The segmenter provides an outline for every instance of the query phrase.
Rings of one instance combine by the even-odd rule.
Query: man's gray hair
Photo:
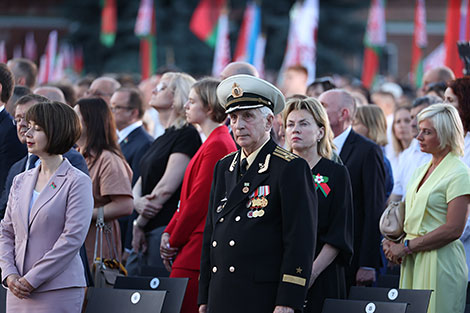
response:
[[[258,109],[261,113],[263,116],[263,118],[267,118],[270,114],[271,115],[274,117],[274,115],[273,111],[269,108],[265,106],[263,106]]]

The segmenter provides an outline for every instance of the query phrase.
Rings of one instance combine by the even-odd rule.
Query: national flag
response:
[[[142,80],[151,77],[156,71],[156,21],[154,5],[154,0],[141,0],[135,27],[135,34],[140,37],[140,49],[141,71]]]
[[[423,69],[423,60],[422,56],[423,50],[427,45],[426,18],[425,4],[425,0],[416,0],[415,11],[415,24],[413,40],[412,53],[412,61],[411,66],[412,80],[417,88],[420,88],[422,83]]]
[[[445,50],[444,43],[442,43],[432,51],[423,61],[423,72],[426,72],[432,69],[439,67],[444,66],[445,56]]]
[[[258,71],[260,78],[264,78],[265,76],[264,58],[265,54],[266,44],[266,35],[262,33],[260,36],[259,34],[256,44],[254,59],[254,63],[253,64]]]
[[[231,59],[230,45],[229,32],[229,25],[228,16],[226,10],[223,10],[219,18],[217,26],[217,32],[213,63],[212,72],[212,76],[218,77],[224,68],[230,63]]]
[[[33,32],[28,32],[26,35],[25,39],[24,54],[26,58],[34,62],[37,60],[37,45],[35,41],[34,34]]]
[[[75,47],[73,50],[73,67],[75,72],[80,75],[81,74],[82,74],[84,66],[83,55],[83,51],[82,47]]]
[[[22,46],[19,44],[14,47],[13,53],[13,57],[14,59],[21,58],[22,58]]]
[[[53,77],[57,48],[58,34],[56,30],[50,32],[46,46],[45,57],[43,65],[44,67],[44,79],[45,80],[40,83],[46,83],[52,81]]]
[[[113,46],[115,40],[117,28],[117,15],[116,0],[101,0],[102,11],[101,12],[101,32],[100,37],[101,43],[107,47]]]
[[[200,1],[193,14],[190,21],[190,29],[200,40],[205,42],[211,47],[215,47],[216,32],[216,28],[220,14],[226,3],[226,0],[200,0]]]
[[[236,48],[234,55],[234,61],[243,61],[254,65],[254,60],[257,42],[261,32],[261,10],[258,4],[254,1],[248,3],[244,13],[244,15],[240,30]]]
[[[367,88],[371,87],[379,70],[379,60],[382,49],[386,42],[385,27],[385,17],[384,0],[372,0],[368,18],[367,28],[364,41],[365,47],[362,76],[362,82]]]
[[[39,63],[38,76],[38,84],[40,85],[48,82],[46,74],[47,69],[46,64],[46,55],[44,54],[42,55],[41,55]]]
[[[446,29],[444,38],[445,54],[445,65],[449,67],[454,73],[456,77],[462,77],[463,73],[463,63],[458,54],[457,41],[469,41],[470,35],[469,26],[470,28],[469,17],[470,19],[468,0],[449,0],[447,8],[446,25]]]
[[[7,63],[8,58],[7,57],[6,47],[5,40],[1,40],[0,43],[0,63]]]
[[[319,15],[319,0],[306,0],[302,3],[300,2],[296,2],[290,12],[290,26],[287,47],[281,70],[281,75],[290,66],[301,65],[307,68],[309,77],[307,82],[311,82],[315,79],[316,65],[316,43]]]

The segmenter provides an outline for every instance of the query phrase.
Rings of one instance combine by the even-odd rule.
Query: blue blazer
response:
[[[11,166],[17,161],[24,157],[27,153],[27,147],[20,142],[17,136],[16,128],[13,122],[13,119],[5,109],[0,112],[0,190],[3,190],[7,176]]]
[[[123,154],[126,160],[131,168],[133,172],[132,183],[133,187],[135,183],[140,176],[140,166],[139,166],[141,158],[145,153],[151,144],[155,140],[143,129],[142,125],[134,130],[120,143],[120,147]]]

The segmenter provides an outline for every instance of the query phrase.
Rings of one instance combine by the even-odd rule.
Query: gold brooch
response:
[[[243,91],[239,86],[237,83],[234,83],[232,87],[232,89],[231,93],[234,98],[238,98],[242,96],[243,96]]]

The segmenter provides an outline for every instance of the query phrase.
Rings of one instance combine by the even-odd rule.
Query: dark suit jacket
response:
[[[125,158],[131,168],[133,172],[132,183],[132,187],[140,176],[140,168],[139,164],[142,156],[144,155],[148,148],[154,140],[143,128],[142,125],[134,130],[120,143],[120,147]]]
[[[5,109],[0,112],[0,190],[3,190],[7,176],[11,166],[27,154],[27,149],[25,145],[21,144],[17,136],[16,128],[13,123],[13,119]]]
[[[355,273],[359,267],[372,267],[377,269],[381,266],[380,249],[380,243],[381,239],[378,225],[380,217],[385,207],[385,172],[383,160],[383,155],[380,147],[368,139],[358,134],[351,130],[340,153],[340,157],[349,170],[353,193],[354,213],[354,256],[351,270]]]
[[[272,312],[276,305],[289,306],[300,312],[303,307],[312,265],[316,239],[317,217],[317,199],[310,170],[307,163],[302,159],[279,147],[271,139],[260,151],[244,176],[240,178],[239,172],[240,162],[240,151],[231,154],[219,161],[215,168],[203,240],[198,304],[208,304],[208,311],[229,313],[234,312]]]

